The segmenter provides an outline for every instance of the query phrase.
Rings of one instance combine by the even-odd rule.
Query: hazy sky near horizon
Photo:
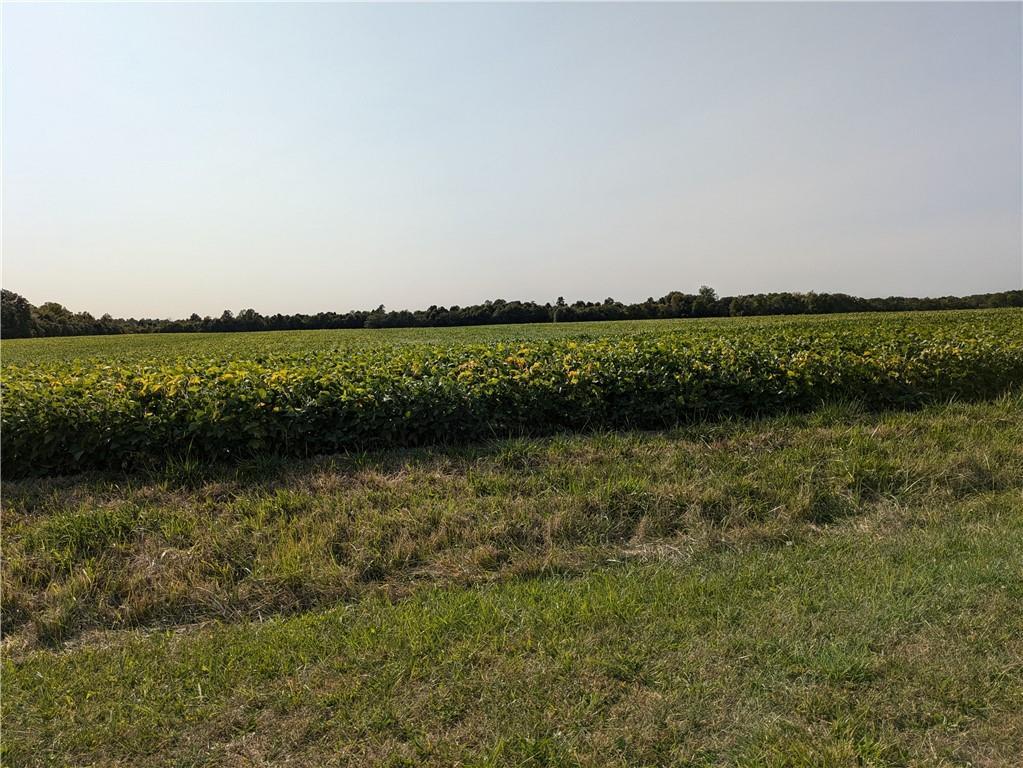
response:
[[[183,316],[250,307],[268,313],[477,303],[487,298],[639,300],[707,283],[723,294],[784,290],[913,295],[961,294],[1023,288],[1021,5],[1016,3],[808,4],[398,4],[108,4],[6,4],[3,8],[3,284],[37,303],[55,299],[72,309],[123,316]]]

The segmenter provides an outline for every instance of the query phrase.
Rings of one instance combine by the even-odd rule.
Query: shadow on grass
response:
[[[659,429],[599,428],[496,437],[489,440],[350,451],[306,457],[270,452],[213,461],[189,455],[170,453],[162,459],[140,458],[137,465],[123,470],[91,470],[73,474],[17,478],[4,481],[5,492],[16,496],[80,486],[159,484],[171,490],[191,491],[209,484],[237,483],[251,489],[271,490],[291,483],[295,478],[315,471],[351,476],[368,470],[388,474],[409,468],[422,469],[438,466],[465,467],[481,460],[495,460],[509,468],[525,468],[540,461],[553,448],[582,440],[612,441],[623,439],[644,440],[654,438],[709,444],[731,440],[735,435],[754,430],[849,427],[891,415],[944,408],[947,404],[877,409],[855,400],[826,402],[816,409],[746,416],[729,415],[690,421]]]
[[[833,403],[812,412],[700,422],[664,431],[608,431],[296,459],[263,455],[232,464],[176,459],[132,473],[97,473],[5,483],[4,631],[31,629],[32,642],[57,646],[87,629],[169,626],[203,620],[282,615],[360,598],[373,591],[397,598],[424,584],[468,584],[576,572],[612,561],[657,558],[680,564],[694,553],[733,545],[779,547],[843,520],[878,510],[936,505],[1019,487],[1023,473],[1023,399],[1010,395],[991,402],[927,407],[918,411],[871,412],[855,402]]]

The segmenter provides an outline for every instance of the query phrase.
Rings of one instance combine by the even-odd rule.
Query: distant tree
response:
[[[387,323],[387,313],[384,305],[381,304],[372,312],[368,314],[365,320],[365,328],[377,328],[386,327]]]
[[[253,309],[247,308],[239,311],[235,318],[235,325],[238,330],[248,331],[259,330],[263,329],[263,317]]]
[[[566,309],[567,305],[565,300],[563,296],[558,296],[553,312],[552,319],[553,322],[558,322],[559,316]]]
[[[0,338],[121,333],[202,332],[360,328],[464,326],[505,323],[569,322],[602,320],[850,312],[871,312],[1012,307],[1023,307],[1023,290],[959,297],[916,298],[910,297],[863,298],[842,294],[788,292],[719,297],[710,286],[701,286],[697,295],[673,291],[658,299],[649,296],[643,303],[625,305],[609,296],[601,302],[578,300],[569,305],[561,295],[554,305],[501,299],[488,300],[479,305],[445,307],[434,305],[425,310],[388,311],[382,304],[372,311],[320,312],[314,315],[299,314],[263,316],[253,309],[242,309],[236,317],[229,309],[216,318],[194,314],[184,320],[113,318],[108,313],[97,319],[87,312],[74,313],[55,301],[35,307],[13,291],[3,289]]]
[[[693,314],[696,316],[709,316],[713,314],[714,307],[718,298],[716,292],[709,286],[704,285],[699,288],[698,294],[692,305]]]
[[[29,301],[22,296],[6,289],[0,289],[0,338],[25,338],[34,335],[35,330],[32,313],[33,308]]]
[[[56,302],[46,302],[36,308],[34,312],[34,318],[40,335],[47,336],[60,336],[75,335],[76,324],[74,315],[62,305]]]

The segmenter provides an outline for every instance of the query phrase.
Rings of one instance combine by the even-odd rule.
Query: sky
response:
[[[97,315],[179,317],[252,307],[264,313],[464,305],[490,299],[636,301],[710,284],[722,295],[786,290],[843,292],[868,296],[965,294],[1023,288],[1021,5],[1017,3],[803,4],[3,4],[3,285],[37,304],[50,299]]]

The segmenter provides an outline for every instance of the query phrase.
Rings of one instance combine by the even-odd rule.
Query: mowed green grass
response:
[[[665,432],[603,433],[297,461],[259,460],[228,468],[181,462],[149,473],[93,475],[4,483],[4,589],[3,762],[10,765],[717,765],[786,766],[1017,765],[1023,746],[1023,399],[1017,392],[990,402],[931,406],[914,412],[869,412],[851,403],[765,420],[722,420]]]
[[[256,332],[248,333],[147,334],[4,340],[2,347],[2,364],[23,365],[80,360],[106,364],[186,358],[249,359],[297,353],[338,352],[357,348],[415,344],[449,347],[467,343],[510,342],[568,338],[588,339],[639,334],[678,333],[697,337],[755,333],[762,329],[794,330],[812,334],[861,327],[911,330],[932,325],[968,330],[974,323],[1023,314],[1015,309],[931,312],[859,313],[812,316],[784,316],[591,322],[550,324],[518,324],[444,328],[379,329]]]

